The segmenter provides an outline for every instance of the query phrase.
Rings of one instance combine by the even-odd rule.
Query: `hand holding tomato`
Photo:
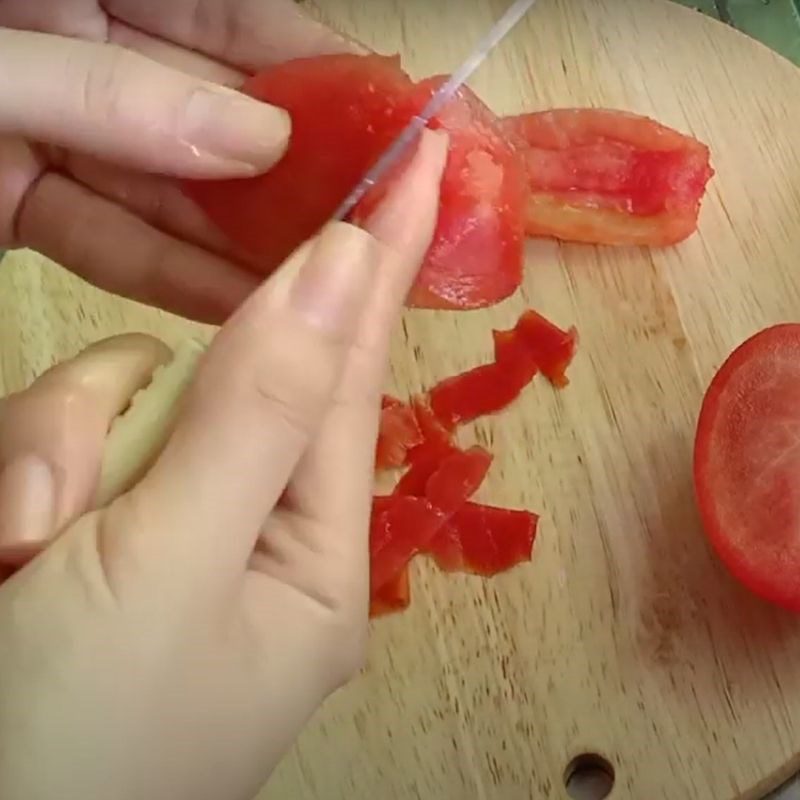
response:
[[[372,498],[375,448],[390,329],[433,236],[447,138],[427,131],[411,166],[362,229],[344,223],[331,226],[297,252],[230,317],[203,357],[173,432],[157,461],[137,485],[102,509],[90,509],[106,429],[134,392],[169,355],[160,341],[131,335],[106,341],[46,373],[28,389],[0,405],[0,559],[23,565],[0,585],[0,795],[6,800],[104,797],[113,785],[115,798],[238,798],[252,796],[320,702],[358,670],[364,657],[369,595],[368,529]]]
[[[232,91],[252,71],[293,57],[355,50],[356,46],[302,15],[293,0],[105,0],[1,0],[0,5],[0,247],[26,246],[35,248],[99,287],[206,322],[220,322],[256,287],[256,279],[230,261],[230,253],[169,178],[229,178],[255,175],[269,169],[285,151],[291,127],[287,113]]]

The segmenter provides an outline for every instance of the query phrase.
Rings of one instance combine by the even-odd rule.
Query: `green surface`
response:
[[[800,0],[675,0],[680,3],[715,17],[760,41],[791,60],[800,66]]]

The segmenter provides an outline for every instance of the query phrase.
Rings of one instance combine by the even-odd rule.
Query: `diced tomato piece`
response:
[[[534,310],[528,310],[522,314],[515,327],[509,331],[493,331],[495,346],[495,358],[499,364],[516,364],[521,371],[538,368],[556,387],[563,387],[569,384],[566,372],[574,357],[578,343],[578,333],[574,326],[564,331]]]
[[[423,443],[424,439],[414,409],[410,406],[394,398],[383,397],[379,433],[376,448],[376,468],[381,469],[389,469],[404,466],[409,451]]]
[[[480,417],[497,413],[510,405],[530,382],[535,374],[535,367],[532,375],[526,363],[521,365],[517,362],[494,363],[479,366],[459,375],[446,379],[435,386],[430,392],[430,404],[437,417],[448,427],[468,423]]]
[[[473,503],[465,503],[439,531],[430,543],[428,551],[442,570],[450,572],[461,571],[489,577],[505,571],[522,562],[530,560],[538,523],[538,515],[525,511],[511,510]]]
[[[524,148],[529,190],[526,217],[526,232],[532,236],[546,236],[570,241],[612,245],[669,245],[684,240],[696,230],[701,201],[714,172],[707,145],[643,116],[607,109],[559,109],[506,118],[504,130]]]
[[[800,324],[786,323],[764,329],[737,347],[718,370],[705,394],[697,425],[694,454],[694,483],[700,515],[708,539],[729,571],[754,593],[789,610],[800,612],[800,415]]]
[[[477,490],[483,482],[493,460],[492,455],[481,446],[474,446],[465,451],[459,451],[445,459],[427,481],[425,492],[425,496],[437,510],[445,513],[448,517],[455,513]]]
[[[377,590],[372,596],[370,602],[369,616],[373,618],[386,615],[404,610],[410,605],[410,579],[409,568],[405,567],[400,573]]]
[[[292,134],[285,157],[267,172],[254,178],[220,181],[185,181],[186,191],[231,242],[248,252],[251,266],[261,274],[270,274],[295,248],[317,232],[411,118],[420,112],[442,79],[436,77],[415,85],[402,69],[398,57],[340,54],[299,59],[270,66],[244,83],[244,93],[287,110],[292,118]],[[521,282],[524,240],[525,176],[521,156],[500,127],[499,119],[466,87],[428,125],[448,132],[450,144],[448,160],[441,187],[439,215],[435,235],[407,302],[416,307],[462,309],[491,306],[513,293]],[[362,223],[399,173],[399,167],[364,198],[351,217],[353,222]]]
[[[395,579],[415,555],[426,548],[439,529],[447,520],[446,514],[436,508],[425,498],[395,495],[389,498],[380,498],[379,502],[374,501],[370,533],[371,596],[375,596],[380,589]]]

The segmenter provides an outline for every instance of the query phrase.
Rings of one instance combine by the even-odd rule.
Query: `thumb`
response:
[[[265,171],[282,157],[288,142],[291,121],[285,111],[252,99],[232,89],[186,75],[124,48],[46,34],[0,29],[0,132],[20,135],[33,140],[88,153],[133,168],[185,178],[243,177]]]

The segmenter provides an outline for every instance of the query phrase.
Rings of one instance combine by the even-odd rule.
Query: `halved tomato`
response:
[[[612,109],[559,109],[505,118],[503,125],[508,135],[524,145],[529,190],[525,225],[527,234],[585,243],[613,245],[670,245],[685,239],[696,230],[701,200],[714,173],[706,145],[644,116],[614,110]]]
[[[713,378],[703,402],[697,426],[694,454],[694,477],[697,500],[705,532],[723,562],[735,577],[759,596],[791,610],[800,611],[800,407],[800,323],[773,326],[754,335],[734,350]]]
[[[286,155],[270,172],[254,178],[223,181],[188,181],[183,183],[186,191],[230,240],[250,254],[254,268],[268,275],[302,242],[315,234],[409,120],[421,110],[443,78],[432,78],[415,85],[401,68],[398,57],[343,54],[300,59],[272,66],[245,82],[243,92],[287,110],[292,117],[292,135]],[[435,236],[407,302],[413,307],[467,309],[489,306],[511,295],[521,283],[523,259],[524,168],[519,154],[501,130],[498,118],[466,87],[430,123],[430,128],[447,130],[450,138],[449,157],[442,183],[439,216]],[[392,181],[391,175],[357,206],[351,220],[358,223],[369,214]]]

